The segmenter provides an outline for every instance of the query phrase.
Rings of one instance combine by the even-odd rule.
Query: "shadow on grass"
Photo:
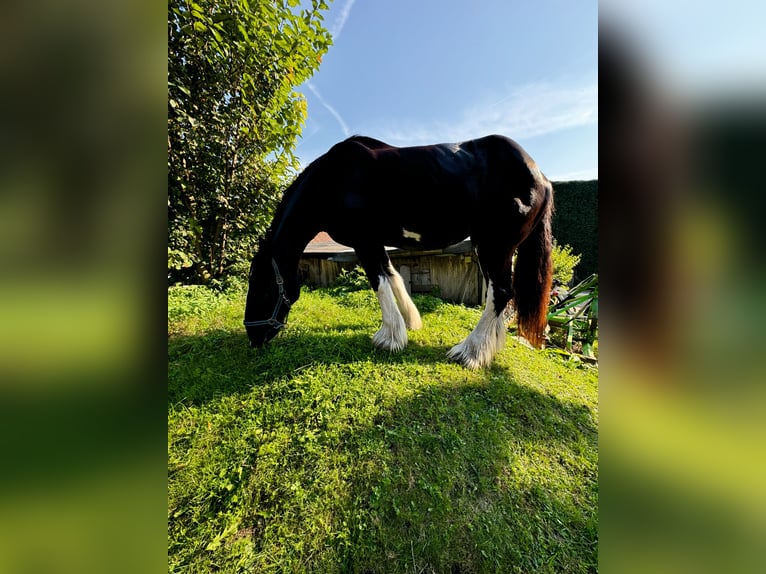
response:
[[[519,384],[513,373],[500,366],[419,386],[413,394],[387,393],[390,381],[370,379],[362,392],[348,381],[320,391],[323,381],[301,383],[312,392],[289,394],[284,383],[308,366],[364,363],[397,365],[446,363],[447,346],[412,345],[396,355],[373,348],[369,332],[336,324],[325,333],[295,328],[261,349],[250,349],[246,335],[217,330],[201,336],[173,337],[169,342],[169,403],[203,404],[215,398],[261,388],[263,398],[249,403],[237,424],[256,424],[262,432],[242,464],[247,469],[232,489],[222,493],[211,516],[236,507],[233,496],[248,500],[235,534],[222,547],[215,561],[236,563],[237,544],[248,544],[254,557],[271,556],[274,562],[252,565],[288,570],[309,564],[314,571],[375,573],[406,572],[589,572],[597,569],[597,425],[589,408]],[[290,428],[290,437],[273,450],[263,448],[276,428]],[[208,556],[200,549],[180,561],[205,569]],[[266,451],[277,474],[251,479],[252,468],[263,472]],[[337,467],[341,482],[331,483],[315,469]],[[196,528],[194,520],[183,516],[170,529]],[[276,408],[271,401],[280,402],[286,409]],[[300,484],[299,494],[288,485]]]
[[[271,381],[288,376],[310,365],[324,364],[333,365],[367,361],[377,364],[428,363],[448,363],[446,356],[449,346],[428,346],[412,343],[402,352],[392,353],[375,348],[372,344],[370,332],[350,334],[342,333],[348,329],[342,325],[335,325],[326,334],[296,330],[283,333],[262,348],[251,348],[246,335],[223,330],[212,331],[202,335],[172,337],[168,343],[168,403],[201,404],[213,398],[233,393],[245,391],[255,385],[267,384]]]
[[[356,449],[351,458],[358,460],[353,481],[355,487],[344,510],[350,540],[344,554],[344,570],[356,572],[596,572],[597,564],[597,428],[587,407],[565,402],[515,383],[509,374],[498,368],[486,371],[487,378],[479,385],[450,382],[428,388],[392,406],[365,431],[344,437],[345,449]]]

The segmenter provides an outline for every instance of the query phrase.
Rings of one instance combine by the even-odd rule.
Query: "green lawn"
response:
[[[424,319],[424,329],[410,333],[410,346],[398,355],[374,349],[370,340],[381,319],[372,290],[344,293],[305,290],[290,314],[288,327],[263,350],[250,349],[242,324],[244,294],[216,295],[199,287],[169,289],[168,518],[169,572],[357,572],[362,573],[595,572],[597,568],[598,435],[597,369],[551,351],[534,351],[510,338],[490,369],[473,372],[446,360],[446,351],[471,331],[481,310],[446,304],[431,296],[414,297]]]

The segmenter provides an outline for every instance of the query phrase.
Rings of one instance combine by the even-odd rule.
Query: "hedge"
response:
[[[553,235],[559,245],[570,245],[576,254],[581,254],[581,260],[575,269],[574,281],[579,281],[591,274],[598,272],[598,179],[588,181],[575,181],[553,182],[555,201],[555,209],[552,223]]]

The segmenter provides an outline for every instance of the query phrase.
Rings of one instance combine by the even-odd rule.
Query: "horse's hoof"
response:
[[[450,359],[461,364],[466,368],[474,370],[483,368],[490,365],[492,362],[494,354],[493,350],[484,345],[476,345],[469,335],[467,339],[456,345],[448,351],[447,356]]]
[[[391,352],[398,352],[404,349],[408,343],[406,331],[398,334],[384,326],[377,332],[375,334],[372,339],[373,345],[378,348]]]

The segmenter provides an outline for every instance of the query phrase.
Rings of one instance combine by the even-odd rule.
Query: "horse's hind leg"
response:
[[[479,248],[479,257],[488,285],[485,309],[478,323],[471,333],[461,342],[453,347],[448,353],[449,358],[461,363],[466,367],[473,369],[482,368],[490,365],[496,353],[504,347],[505,341],[507,317],[506,313],[508,305],[512,297],[511,276],[511,259],[512,251],[495,253],[491,257],[485,254]]]
[[[408,343],[407,329],[408,321],[420,323],[420,316],[406,293],[401,278],[392,266],[383,246],[373,247],[355,248],[360,261],[366,272],[371,285],[378,298],[382,313],[382,325],[372,338],[373,344],[377,347],[391,351],[398,351],[403,349]],[[397,304],[402,298],[402,291],[411,308],[405,307],[405,316],[400,309],[401,303]]]
[[[396,300],[397,305],[404,319],[407,329],[416,330],[422,328],[422,320],[418,311],[412,300],[407,292],[401,275],[397,272],[389,260],[387,271],[389,275],[391,283],[391,287]]]

